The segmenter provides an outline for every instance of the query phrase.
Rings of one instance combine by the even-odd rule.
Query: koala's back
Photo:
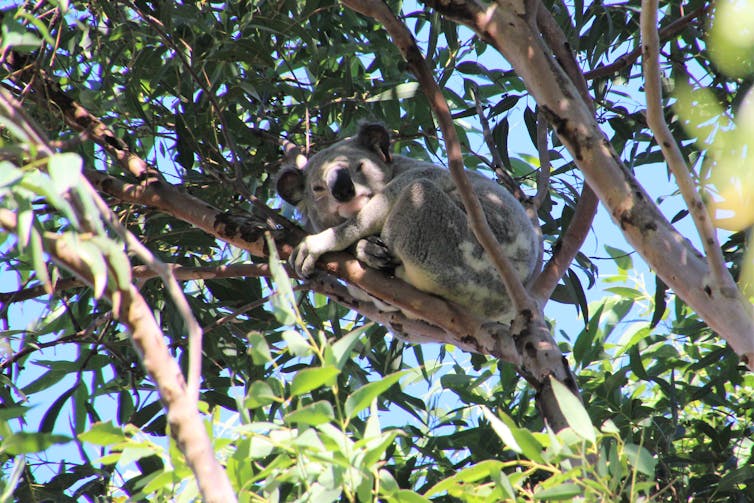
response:
[[[482,318],[509,323],[513,316],[512,306],[498,272],[471,231],[460,195],[448,171],[430,164],[403,158],[395,161],[401,165],[398,175],[385,187],[386,193],[395,192],[393,205],[381,233],[381,237],[402,263],[395,274],[415,287],[461,304]],[[539,260],[540,241],[521,204],[506,190],[495,182],[475,173],[468,173],[472,185],[485,213],[489,226],[523,282],[527,282],[531,277]]]

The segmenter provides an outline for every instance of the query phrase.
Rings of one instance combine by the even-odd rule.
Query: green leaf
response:
[[[415,492],[405,489],[403,489],[398,491],[390,497],[389,501],[397,503],[431,503],[431,500]]]
[[[393,385],[398,382],[400,378],[413,371],[409,370],[393,373],[376,382],[372,382],[363,386],[348,397],[345,404],[345,413],[348,418],[352,418],[362,410],[371,404],[372,400],[383,393]]]
[[[253,363],[256,365],[264,365],[264,364],[272,361],[272,357],[265,335],[259,332],[250,332],[247,336],[248,343],[247,352],[252,358]]]
[[[597,443],[595,429],[587,412],[580,400],[563,384],[551,376],[550,381],[557,402],[566,420],[571,428],[581,437],[593,444]]]
[[[265,233],[265,237],[270,253],[269,264],[271,275],[277,288],[277,292],[271,296],[271,303],[274,309],[274,314],[277,320],[283,325],[294,325],[299,318],[298,310],[290,279],[287,274],[280,261],[274,241],[269,233]]]
[[[50,278],[47,267],[47,258],[44,252],[42,238],[35,226],[32,225],[29,243],[29,250],[31,257],[32,263],[38,279],[43,285],[47,285],[48,291],[52,290]]]
[[[542,455],[543,447],[539,441],[533,436],[531,432],[523,428],[518,428],[511,417],[499,410],[500,417],[496,416],[485,406],[481,406],[483,414],[488,421],[495,432],[505,445],[515,452],[522,454],[531,460],[540,463],[544,462]]]
[[[38,170],[34,170],[25,174],[19,185],[25,189],[45,198],[56,208],[63,213],[66,218],[71,222],[74,227],[79,228],[79,222],[76,213],[70,203],[59,194],[48,175]]]
[[[114,279],[117,289],[125,290],[131,285],[131,264],[123,248],[123,244],[113,240],[105,236],[96,236],[89,241],[101,252],[106,261],[109,271]]]
[[[278,400],[278,398],[270,386],[265,381],[255,381],[249,386],[249,390],[246,396],[244,406],[247,408],[252,409],[267,405]]]
[[[580,486],[574,483],[565,483],[554,487],[535,491],[534,498],[542,500],[552,501],[559,500],[570,500],[575,497],[582,495],[583,492]]]
[[[107,264],[99,247],[94,243],[89,240],[80,239],[72,233],[68,233],[64,235],[69,246],[76,250],[82,261],[88,266],[94,282],[93,288],[93,292],[96,299],[101,298],[105,291],[107,285],[108,271]]]
[[[622,250],[608,245],[604,245],[606,251],[613,259],[618,267],[623,271],[630,271],[633,267],[632,259],[630,254]]]
[[[389,101],[402,99],[413,98],[420,90],[420,86],[418,82],[408,82],[399,84],[393,88],[370,97],[366,99],[366,102],[370,102]]]
[[[20,406],[11,406],[13,407],[0,408],[0,422],[4,422],[14,418],[23,417],[32,407]]]
[[[657,461],[647,449],[638,445],[630,443],[626,443],[623,448],[623,451],[629,463],[633,466],[641,473],[650,477],[654,477]]]
[[[340,371],[334,367],[322,367],[318,368],[310,368],[299,371],[294,377],[291,386],[291,396],[293,397],[307,393],[322,386],[331,386],[336,382],[336,378]]]
[[[5,452],[12,455],[24,454],[44,451],[51,446],[57,444],[62,444],[71,441],[71,438],[63,435],[46,433],[40,433],[18,432],[4,439],[0,445],[0,452]]]
[[[342,370],[349,359],[352,349],[357,343],[360,336],[373,324],[366,324],[350,332],[331,345],[325,348],[325,359],[335,365],[338,369]]]
[[[16,195],[15,199],[18,206],[17,210],[17,229],[18,245],[23,253],[29,245],[34,222],[34,214],[30,199],[17,194]]]
[[[61,195],[66,192],[71,188],[81,183],[82,158],[77,154],[73,153],[58,153],[50,157],[48,161],[48,171],[54,187]]]
[[[113,425],[111,421],[94,423],[89,429],[89,430],[78,435],[78,438],[82,441],[101,446],[106,446],[118,443],[123,441],[127,438],[121,428]]]
[[[334,420],[335,417],[333,408],[330,402],[321,400],[300,408],[284,416],[284,421],[289,424],[294,423],[306,424],[313,426],[317,426]]]
[[[294,330],[286,330],[281,335],[288,347],[288,351],[295,356],[302,357],[311,354],[312,350],[308,340],[305,338],[298,332]]]
[[[0,188],[11,186],[19,182],[19,181],[23,176],[23,171],[15,166],[11,163],[7,161],[0,161]]]
[[[2,17],[2,24],[0,27],[0,50],[4,53],[10,48],[21,53],[28,53],[33,51],[39,49],[42,41],[11,15],[6,15]]]
[[[504,465],[501,461],[493,460],[486,460],[466,468],[432,486],[424,495],[428,497],[440,493],[447,492],[454,495],[467,486],[489,477],[503,469]]]
[[[59,415],[62,408],[74,393],[77,387],[75,384],[74,386],[68,389],[59,395],[48,408],[41,420],[38,430],[45,433],[52,433],[54,429],[55,423]]]

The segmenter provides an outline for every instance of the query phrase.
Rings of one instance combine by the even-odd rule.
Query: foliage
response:
[[[543,427],[530,390],[510,365],[445,346],[407,346],[382,328],[324,297],[291,285],[272,256],[273,278],[199,279],[183,283],[193,314],[205,329],[200,403],[216,451],[242,501],[526,501],[582,498],[586,501],[754,501],[751,429],[754,384],[731,352],[688,307],[627,252],[610,222],[595,222],[595,240],[607,257],[580,255],[554,295],[548,312],[576,374],[591,425],[578,404],[569,404],[571,428],[556,435]],[[2,52],[25,55],[90,112],[105,122],[139,157],[158,167],[170,182],[223,210],[254,211],[248,192],[279,209],[271,181],[281,160],[280,137],[315,150],[354,130],[359,118],[377,118],[396,130],[399,150],[438,161],[444,157],[427,103],[383,29],[331,1],[139,2],[18,3],[2,12]],[[82,231],[67,194],[83,165],[137,182],[95,144],[71,129],[45,97],[24,88],[5,65],[1,79],[62,153],[39,158],[40,144],[0,116],[0,207],[12,210],[19,218],[18,233],[1,233],[3,348],[0,423],[0,499],[7,501],[130,499],[192,501],[198,491],[182,454],[166,434],[167,421],[153,383],[147,377],[123,327],[109,316],[110,305],[100,296],[107,281],[120,281],[119,270],[107,270],[103,257],[125,256],[122,243],[102,226],[96,236]],[[470,169],[491,170],[474,99],[478,96],[492,122],[495,145],[505,164],[526,188],[534,186],[535,105],[520,80],[484,41],[417,4],[402,4],[403,19],[416,34],[453,109]],[[748,71],[723,73],[708,52],[705,23],[693,21],[664,43],[666,84],[704,95],[703,121],[670,124],[700,182],[709,180],[706,150],[723,128],[711,119],[738,115],[753,82]],[[644,121],[639,65],[634,61],[589,82],[599,117],[622,160],[645,181],[670,219],[682,227],[689,219],[672,187],[656,176],[662,156]],[[638,1],[617,4],[544,2],[559,19],[586,74],[638,47]],[[165,213],[108,200],[123,224],[163,261],[190,267],[259,262]],[[552,185],[540,216],[549,254],[570,222],[582,179],[564,149],[554,140]],[[49,261],[44,236],[68,236],[95,273],[93,288],[75,287],[21,303],[14,295],[71,275]],[[182,368],[187,366],[185,323],[162,284],[150,279],[139,284]],[[746,229],[737,228],[722,246],[736,278],[745,264]],[[662,27],[703,5],[663,3]]]

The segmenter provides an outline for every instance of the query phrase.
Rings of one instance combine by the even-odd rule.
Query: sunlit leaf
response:
[[[371,404],[374,399],[400,380],[400,378],[412,371],[407,370],[391,374],[378,381],[367,384],[358,389],[348,397],[345,403],[345,409],[346,415],[350,418],[354,417],[356,414]]]
[[[304,369],[298,372],[294,377],[291,386],[291,396],[297,396],[309,392],[322,386],[330,386],[335,383],[335,379],[340,372],[337,368],[331,367],[314,368]]]
[[[596,436],[595,429],[587,412],[580,400],[563,384],[558,380],[551,377],[550,382],[557,402],[569,426],[583,438],[593,444],[596,443]]]
[[[109,422],[101,422],[93,424],[88,430],[78,435],[78,438],[83,441],[96,445],[105,446],[121,442],[126,439],[122,428],[115,426],[112,422],[108,421]]]

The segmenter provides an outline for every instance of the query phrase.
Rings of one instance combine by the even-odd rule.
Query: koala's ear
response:
[[[287,202],[295,206],[299,204],[304,199],[305,189],[305,176],[303,170],[291,165],[284,165],[281,169],[277,176],[276,185],[278,194]]]
[[[385,126],[379,123],[362,123],[359,128],[357,139],[357,143],[363,147],[373,151],[382,157],[383,161],[387,162],[391,162],[390,143],[390,135]]]

